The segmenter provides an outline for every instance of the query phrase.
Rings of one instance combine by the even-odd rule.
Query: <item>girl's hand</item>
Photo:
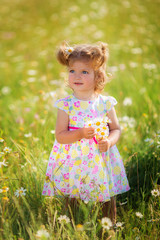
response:
[[[93,127],[86,127],[88,128],[84,127],[82,129],[82,135],[83,137],[81,138],[92,139],[95,135],[95,131]]]
[[[108,151],[111,146],[111,140],[107,139],[101,139],[103,140],[98,140],[99,151],[101,152],[105,152]]]

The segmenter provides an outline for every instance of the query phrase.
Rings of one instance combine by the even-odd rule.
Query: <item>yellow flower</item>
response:
[[[145,113],[143,113],[142,116],[146,118],[149,116]]]
[[[1,199],[5,202],[8,202],[9,200],[9,198],[8,197],[4,197]]]
[[[77,224],[76,226],[76,230],[79,231],[83,231],[84,229],[83,225],[81,224]]]
[[[100,121],[97,121],[96,124],[96,126],[100,126]]]
[[[3,187],[2,188],[2,193],[4,193],[8,191],[9,189],[9,188],[5,186]]]
[[[100,133],[102,137],[103,136],[106,134],[103,132]]]

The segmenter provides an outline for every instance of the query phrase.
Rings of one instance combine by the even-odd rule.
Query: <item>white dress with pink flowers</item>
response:
[[[112,146],[107,152],[100,153],[97,143],[94,139],[82,139],[71,144],[59,144],[56,139],[51,151],[47,168],[45,181],[43,189],[42,195],[53,196],[67,196],[71,198],[79,198],[86,201],[99,201],[101,202],[110,200],[110,197],[120,194],[129,190],[130,189],[122,160],[116,145]],[[99,117],[103,119],[106,115],[117,102],[115,98],[110,96],[105,96],[99,95],[95,100],[91,101],[92,100],[86,101],[77,99],[74,95],[70,95],[65,98],[56,101],[55,106],[64,111],[69,115],[69,130],[74,131],[74,129],[81,128],[85,126],[87,122]]]

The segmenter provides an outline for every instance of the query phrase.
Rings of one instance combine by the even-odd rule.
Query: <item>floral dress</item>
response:
[[[130,189],[122,160],[116,145],[112,146],[108,151],[101,153],[98,148],[98,144],[92,139],[82,139],[71,144],[59,144],[56,139],[51,151],[47,168],[45,181],[43,189],[42,195],[53,196],[67,196],[71,198],[79,198],[85,201],[97,201],[101,202],[110,200],[110,197],[120,194],[129,190]],[[117,102],[115,98],[110,96],[103,96],[99,94],[95,100],[86,101],[77,99],[74,95],[70,95],[65,98],[56,101],[55,106],[64,111],[69,115],[69,130],[74,132],[74,129],[85,127],[87,121],[90,121],[96,118],[104,118],[106,115]]]

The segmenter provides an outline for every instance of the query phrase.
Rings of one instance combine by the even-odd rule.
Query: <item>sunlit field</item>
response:
[[[160,82],[160,68],[159,55],[160,51],[159,16],[160,0],[107,0],[92,1],[88,0],[20,0],[0,0],[0,7],[0,125],[0,239],[5,240],[51,239],[86,240],[97,239],[160,240],[160,132],[159,124]],[[131,189],[128,193],[117,196],[117,223],[115,227],[104,226],[102,219],[102,209],[100,203],[86,203],[79,200],[77,205],[69,204],[69,208],[64,208],[68,199],[42,196],[42,190],[45,179],[45,174],[49,157],[55,138],[54,132],[57,111],[53,104],[57,99],[67,96],[70,92],[65,83],[67,78],[66,69],[57,62],[55,55],[56,49],[65,39],[71,45],[79,43],[95,43],[99,41],[107,42],[110,50],[110,57],[108,63],[107,71],[113,75],[111,82],[107,84],[103,94],[114,96],[117,100],[116,110],[122,130],[122,134],[117,146],[122,156]]]

